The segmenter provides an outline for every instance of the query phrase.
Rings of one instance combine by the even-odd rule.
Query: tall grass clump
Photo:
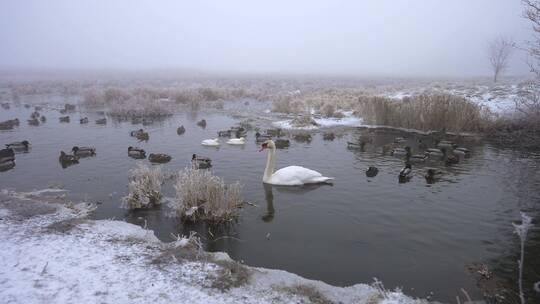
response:
[[[242,184],[236,183],[227,185],[220,177],[213,175],[212,171],[190,169],[186,168],[178,173],[178,177],[174,186],[176,193],[176,199],[170,204],[177,216],[187,220],[196,221],[200,220],[218,224],[232,221],[238,216],[239,208],[243,202],[242,195]]]
[[[151,168],[142,163],[138,163],[136,168],[130,170],[130,181],[128,185],[128,195],[122,198],[123,207],[129,209],[149,208],[160,204],[162,196],[161,191],[161,186],[163,182],[163,175],[159,166]]]
[[[483,129],[487,115],[481,107],[464,98],[447,94],[422,94],[410,97],[406,97],[401,101],[397,101],[389,98],[372,96],[368,97],[364,96],[359,98],[356,113],[362,117],[366,123],[429,131],[475,132]]]

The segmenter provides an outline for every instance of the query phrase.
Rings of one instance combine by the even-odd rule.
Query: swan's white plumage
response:
[[[267,183],[275,185],[287,185],[294,186],[306,184],[323,183],[332,180],[332,178],[322,176],[322,174],[316,171],[306,168],[299,166],[289,166],[278,170],[272,174],[270,179]]]
[[[306,184],[323,183],[333,180],[333,178],[323,176],[322,174],[316,171],[299,166],[289,166],[278,170],[274,173],[275,151],[276,151],[274,142],[272,140],[268,140],[263,143],[263,149],[268,147],[268,155],[267,162],[263,177],[263,182],[267,184],[289,186],[298,186]]]

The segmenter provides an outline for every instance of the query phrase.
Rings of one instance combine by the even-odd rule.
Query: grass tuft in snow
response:
[[[129,192],[128,195],[122,198],[123,207],[129,209],[133,209],[148,208],[160,204],[162,196],[161,191],[161,186],[163,182],[163,175],[161,171],[161,167],[158,166],[151,168],[142,163],[138,163],[136,168],[130,170],[130,181],[128,185]]]
[[[216,176],[210,171],[204,170],[184,169],[178,173],[178,177],[174,187],[176,191],[176,199],[170,204],[177,216],[188,220],[195,221],[201,220],[216,223],[230,222],[238,216],[239,208],[243,202],[242,195],[242,186],[238,182],[230,185],[225,184],[221,178]]]

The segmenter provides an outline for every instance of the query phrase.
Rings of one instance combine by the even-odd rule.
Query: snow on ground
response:
[[[273,122],[273,126],[283,129],[313,130],[323,127],[346,126],[361,126],[363,122],[361,118],[354,116],[352,111],[343,112],[344,118],[322,117],[313,116],[313,120],[318,124],[316,125],[302,126],[294,126],[293,119],[290,119]]]
[[[225,253],[210,254],[194,250],[185,239],[167,244],[158,240],[152,231],[120,221],[104,220],[89,220],[84,217],[96,207],[86,203],[72,204],[56,192],[16,193],[1,192],[0,197],[0,297],[2,303],[310,303],[425,303],[425,301],[411,299],[398,291],[391,292],[363,284],[343,288],[331,286],[319,281],[308,280],[284,271],[248,267],[230,260]]]

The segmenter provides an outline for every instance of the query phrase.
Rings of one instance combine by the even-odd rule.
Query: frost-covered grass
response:
[[[214,223],[221,223],[228,222],[235,219],[238,215],[240,207],[243,201],[242,196],[242,185],[236,183],[227,185],[220,177],[214,175],[211,171],[207,170],[184,169],[178,173],[178,177],[174,186],[176,193],[176,199],[170,204],[177,216],[194,221],[201,220],[208,221]]]
[[[122,205],[126,208],[131,209],[148,208],[160,204],[162,196],[161,192],[161,188],[163,181],[163,176],[160,165],[152,168],[140,162],[135,169],[130,170],[130,181],[128,185],[128,195],[122,198]]]

